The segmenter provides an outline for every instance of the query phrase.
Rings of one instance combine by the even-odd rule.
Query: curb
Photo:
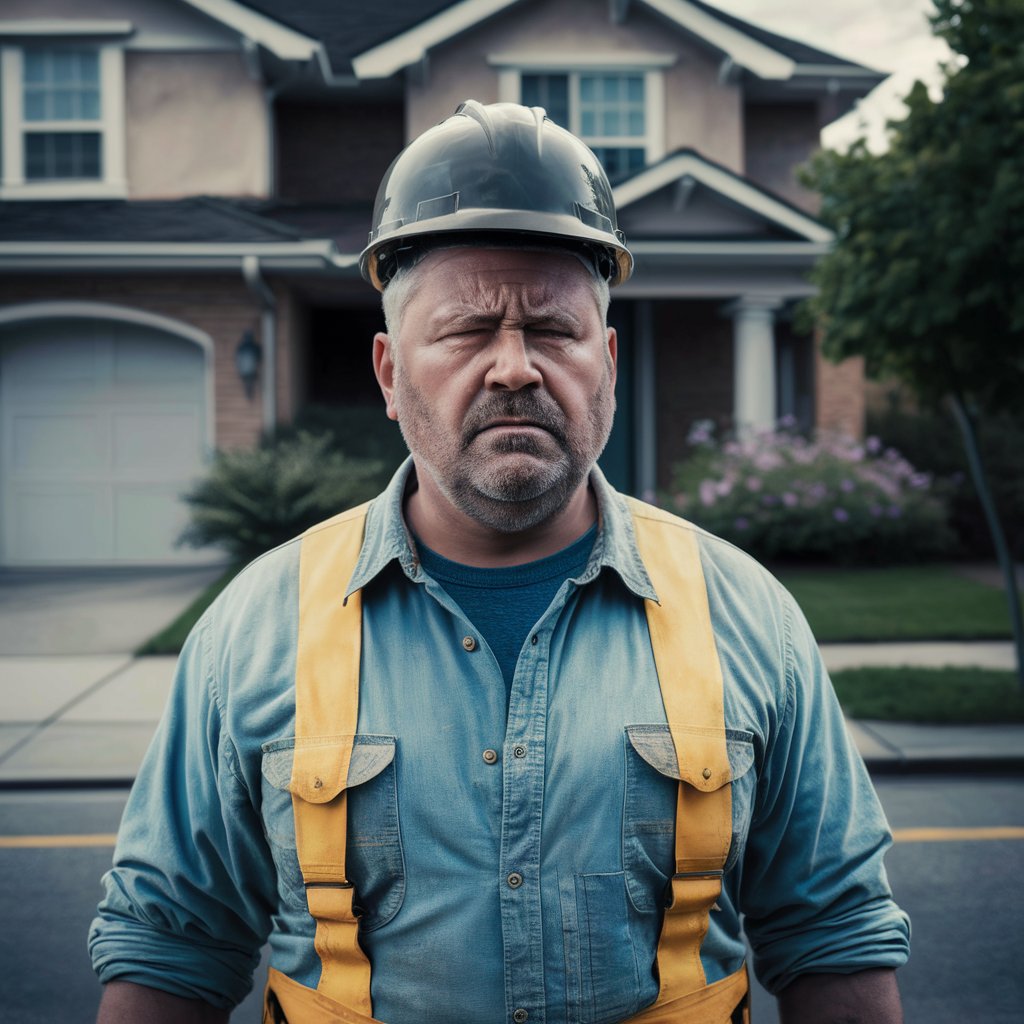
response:
[[[981,776],[989,775],[1024,774],[1024,754],[975,758],[965,757],[920,757],[910,758],[900,757],[864,758],[869,775],[883,777],[951,774]]]

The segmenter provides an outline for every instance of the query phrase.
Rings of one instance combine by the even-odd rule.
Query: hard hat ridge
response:
[[[360,258],[361,273],[376,288],[382,291],[401,262],[439,244],[544,244],[579,249],[593,259],[596,269],[612,286],[629,278],[633,260],[617,227],[610,183],[596,156],[580,140],[548,119],[543,108],[507,103],[483,104],[471,99],[461,103],[454,114],[418,137],[391,163],[378,191],[369,241]]]

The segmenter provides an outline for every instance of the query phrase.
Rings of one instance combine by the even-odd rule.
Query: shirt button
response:
[[[463,638],[462,643],[463,648],[468,652],[472,652],[476,647],[476,642],[473,636],[468,635]]]
[[[526,746],[518,745],[513,748],[513,754],[515,758],[521,758],[525,757],[526,753]]]
[[[483,751],[482,757],[485,763],[492,765],[496,763],[498,759],[498,755],[495,750],[490,748]]]
[[[512,1014],[513,1021],[517,1024],[524,1024],[527,1020],[529,1015],[527,1010],[518,1007]]]
[[[534,634],[531,639],[531,644],[535,646],[538,642],[538,635]],[[525,1020],[525,1016],[523,1019]],[[525,1014],[525,1011],[521,1011],[524,1012]]]
[[[510,888],[517,889],[522,885],[524,880],[521,874],[514,872],[507,875],[507,882]]]

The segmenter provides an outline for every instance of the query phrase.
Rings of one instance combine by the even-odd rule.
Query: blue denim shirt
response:
[[[350,772],[349,874],[362,907],[361,942],[371,962],[374,1017],[393,1024],[499,1022],[521,1007],[533,1022],[600,1024],[625,1019],[657,998],[654,964],[665,890],[672,870],[676,781],[660,771],[668,733],[642,600],[654,596],[623,501],[595,469],[591,479],[600,510],[600,531],[584,573],[564,583],[519,653],[507,715],[505,687],[497,661],[457,606],[419,564],[400,512],[410,463],[370,508],[360,559],[351,581],[338,580],[339,593],[363,589],[363,653],[357,747]],[[227,1007],[245,997],[260,948],[269,936],[275,968],[313,988],[321,972],[296,857],[290,793],[299,543],[291,541],[248,566],[199,621],[183,652],[167,710],[130,797],[89,946],[101,981],[120,978]],[[761,983],[776,991],[801,973],[901,965],[908,953],[908,919],[892,901],[881,858],[891,839],[862,762],[853,750],[813,638],[790,596],[748,556],[703,533],[700,548],[723,675],[733,790],[734,835],[722,892],[700,953],[709,982],[731,974],[743,961],[742,912]]]

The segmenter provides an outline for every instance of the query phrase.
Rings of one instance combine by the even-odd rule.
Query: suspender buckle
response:
[[[314,882],[305,882],[305,889],[352,889],[354,884],[347,880],[342,880],[338,882],[324,882],[320,881]]]

